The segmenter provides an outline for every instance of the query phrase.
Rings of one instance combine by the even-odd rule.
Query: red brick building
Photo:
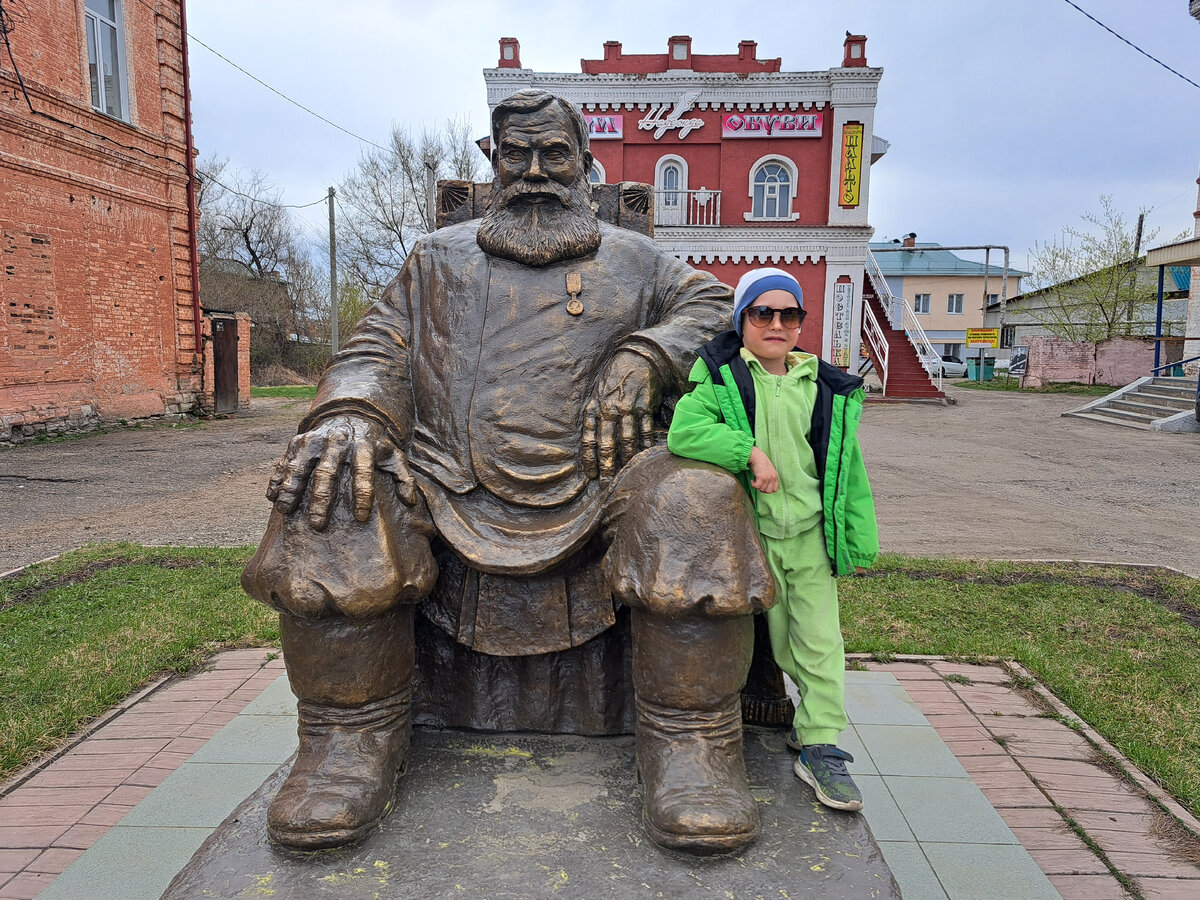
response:
[[[0,379],[0,441],[126,419],[215,410],[213,383],[205,380],[206,326],[195,291],[186,88],[186,49],[182,40],[183,0],[44,0],[22,3],[0,0],[8,46],[0,56]],[[236,383],[233,406],[249,403],[248,369],[239,399]],[[235,318],[239,330],[249,323]]]
[[[881,69],[867,67],[864,36],[848,35],[840,66],[819,71],[784,72],[779,58],[758,59],[755,41],[740,41],[737,53],[712,55],[693,53],[690,36],[670,37],[665,54],[627,54],[619,42],[605,42],[603,59],[582,59],[580,73],[543,73],[522,67],[517,40],[503,37],[497,67],[484,70],[490,108],[517,90],[537,87],[578,103],[589,122],[594,182],[641,181],[655,186],[655,238],[670,253],[732,285],[750,268],[775,265],[794,274],[804,289],[807,315],[800,346],[846,368],[859,357],[864,272],[872,229],[867,222],[871,163],[884,154],[887,144],[873,135],[874,112]]]

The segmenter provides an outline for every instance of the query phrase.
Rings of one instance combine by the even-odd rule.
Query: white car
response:
[[[967,374],[967,368],[966,364],[956,357],[951,355],[944,355],[939,359],[936,357],[924,357],[930,360],[930,364],[928,368],[940,367],[942,377],[965,377]]]

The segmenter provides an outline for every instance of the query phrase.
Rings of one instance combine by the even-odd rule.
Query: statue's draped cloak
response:
[[[473,593],[441,604],[433,619],[463,644],[496,655],[527,655],[578,646],[613,623],[612,599],[600,586],[581,592],[572,581],[594,579],[565,562],[593,552],[613,479],[590,479],[584,469],[581,445],[584,409],[613,354],[624,349],[639,353],[653,368],[668,400],[682,391],[697,347],[728,326],[732,300],[728,287],[668,255],[646,237],[601,223],[602,244],[594,254],[537,268],[485,255],[477,246],[478,220],[440,230],[418,241],[403,268],[328,367],[301,432],[330,415],[349,412],[377,420],[407,454],[441,541],[476,575],[462,580]],[[521,605],[520,617],[538,626],[521,632],[488,633],[487,621],[517,621],[481,607],[507,595]],[[582,315],[568,313],[567,274],[580,275]],[[473,622],[458,621],[464,609],[472,610]],[[505,589],[518,580],[524,585],[517,593]]]

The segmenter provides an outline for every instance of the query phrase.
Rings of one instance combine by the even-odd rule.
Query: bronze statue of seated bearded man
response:
[[[523,90],[497,105],[492,118],[496,186],[484,218],[442,229],[417,241],[402,270],[326,369],[314,402],[271,481],[272,516],[266,533],[242,580],[247,592],[281,612],[281,637],[291,686],[299,699],[299,750],[291,773],[268,808],[270,838],[299,849],[335,846],[359,838],[386,815],[407,752],[412,721],[476,728],[605,734],[635,732],[646,831],[661,846],[701,853],[735,850],[755,838],[759,817],[744,771],[739,696],[750,664],[754,614],[773,603],[774,587],[756,536],[748,499],[731,474],[672,456],[656,443],[700,345],[728,326],[732,294],[726,286],[664,253],[647,237],[598,221],[589,202],[590,155],[584,118],[572,104],[542,92]]]

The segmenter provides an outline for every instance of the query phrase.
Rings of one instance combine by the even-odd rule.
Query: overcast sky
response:
[[[1062,0],[652,0],[609,1],[391,0],[192,0],[188,5],[195,137],[200,153],[229,157],[231,168],[259,169],[282,189],[285,203],[302,204],[319,198],[351,169],[365,145],[267,90],[198,43],[202,42],[292,99],[365,139],[385,145],[391,124],[437,128],[449,117],[467,118],[481,137],[487,130],[487,104],[481,69],[496,66],[501,35],[519,39],[523,66],[545,72],[578,72],[580,58],[600,58],[604,40],[620,40],[626,53],[664,53],[670,35],[691,34],[695,53],[735,53],[739,39],[756,40],[759,58],[781,57],[783,71],[819,70],[840,65],[845,31],[866,34],[868,64],[884,68],[874,128],[892,147],[873,168],[869,215],[878,241],[917,231],[920,240],[954,244],[1008,244],[1019,267],[1032,243],[1049,239],[1108,194],[1131,221],[1143,206],[1161,244],[1193,225],[1200,157],[1200,90],[1123,43]],[[1200,23],[1188,14],[1188,0],[1075,0],[1077,5],[1153,56],[1200,84]],[[314,239],[327,231],[324,206],[302,211]]]

